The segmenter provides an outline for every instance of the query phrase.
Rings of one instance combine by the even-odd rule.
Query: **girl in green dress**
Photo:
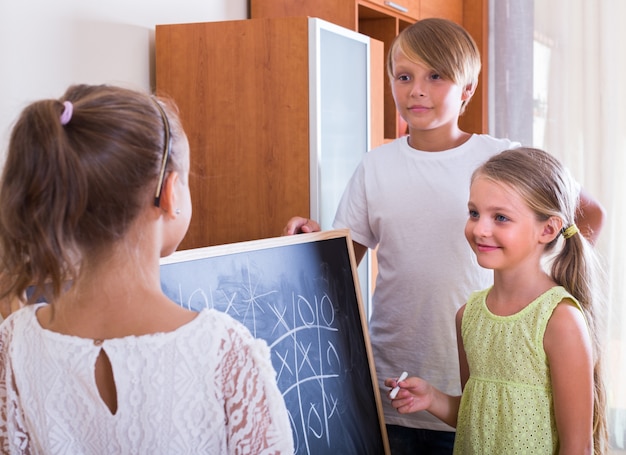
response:
[[[559,161],[542,150],[521,148],[496,154],[475,171],[472,178],[465,235],[481,266],[494,271],[493,287],[472,294],[456,316],[461,378],[463,389],[462,396],[450,396],[440,391],[421,378],[411,377],[399,382],[391,377],[384,382],[388,387],[401,386],[392,404],[401,414],[425,410],[457,429],[455,454],[606,454],[605,402],[600,367],[598,268],[593,249],[579,232],[574,220],[580,189]]]

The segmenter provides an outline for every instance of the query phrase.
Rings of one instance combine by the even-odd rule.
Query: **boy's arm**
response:
[[[360,244],[360,243],[353,241],[353,247],[355,255],[355,259],[358,266],[360,263],[368,249],[366,246]]]
[[[296,216],[289,220],[283,229],[282,234],[283,236],[299,234],[300,233],[308,233],[321,231],[320,225],[314,220],[307,218]],[[358,266],[368,250],[368,248],[360,243],[353,241],[353,247],[355,255],[355,259]]]
[[[576,223],[580,231],[591,244],[595,244],[598,238],[606,217],[606,214],[603,206],[581,187],[580,194],[579,204],[576,216]]]
[[[560,443],[560,454],[593,454],[593,420],[594,392],[592,342],[583,315],[579,309],[570,303],[561,302],[554,311],[544,335],[544,346],[550,368],[556,424]]]

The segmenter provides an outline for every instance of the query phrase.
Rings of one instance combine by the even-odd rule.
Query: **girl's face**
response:
[[[188,229],[192,215],[192,204],[189,183],[190,161],[190,152],[188,140],[186,135],[183,135],[180,141],[180,146],[183,151],[184,157],[181,167],[181,178],[179,179],[180,203],[179,209],[181,212],[184,230],[182,229],[183,233],[181,238],[181,242]]]
[[[423,65],[410,61],[401,51],[397,50],[394,56],[393,65],[393,77],[391,83],[392,92],[396,107],[401,116],[408,123],[410,131],[425,131],[447,126],[457,127],[458,119],[463,101],[468,100],[473,93],[469,90],[465,90],[451,80],[443,79],[440,75]]]
[[[553,220],[539,221],[534,213],[511,187],[478,176],[471,184],[468,206],[469,216],[465,229],[465,236],[476,255],[478,262],[482,267],[496,271],[517,270],[524,266],[538,267],[544,250],[545,243],[554,238],[551,226]]]

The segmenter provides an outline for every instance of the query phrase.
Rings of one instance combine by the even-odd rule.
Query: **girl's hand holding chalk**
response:
[[[389,395],[390,399],[395,399],[400,389],[400,385],[396,385],[391,391]],[[396,381],[398,383],[404,380],[408,377],[408,374],[405,370]]]

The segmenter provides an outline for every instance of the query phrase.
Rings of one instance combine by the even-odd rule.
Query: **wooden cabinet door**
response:
[[[420,18],[439,17],[448,19],[460,24],[463,24],[463,0],[447,0],[443,2],[439,0],[420,0]]]
[[[357,30],[357,13],[356,0],[301,0],[297,1],[291,0],[250,0],[250,18],[256,18],[279,17],[291,17],[308,16],[322,19],[352,30]]]
[[[369,3],[377,4],[385,8],[390,16],[398,15],[405,16],[414,20],[420,19],[420,0],[360,0],[360,4],[366,5]]]
[[[191,161],[190,184],[194,211],[189,231],[180,247],[184,249],[277,236],[292,215],[309,213],[309,64],[307,18],[282,18],[269,20],[252,20],[156,26],[156,84],[158,94],[173,97],[179,107],[182,121],[189,138]]]

